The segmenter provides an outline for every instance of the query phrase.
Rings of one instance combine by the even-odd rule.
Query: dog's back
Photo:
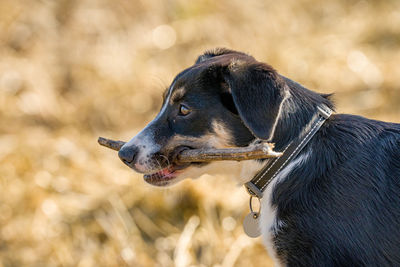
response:
[[[277,232],[274,240],[278,256],[290,266],[400,266],[400,124],[388,123],[366,119],[358,116],[348,115],[335,115],[323,126],[305,150],[312,151],[306,165],[293,171],[290,177],[277,186],[272,198],[272,203],[277,206],[277,216],[284,224]]]

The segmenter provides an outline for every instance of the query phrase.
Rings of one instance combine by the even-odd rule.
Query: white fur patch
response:
[[[284,225],[284,222],[277,219],[276,216],[276,207],[271,205],[271,201],[272,193],[277,183],[287,178],[292,170],[302,164],[309,158],[310,152],[308,152],[303,155],[301,155],[295,160],[291,162],[284,168],[280,172],[271,182],[266,188],[263,194],[263,197],[261,201],[261,213],[260,224],[263,240],[268,252],[270,256],[273,260],[276,266],[282,266],[277,257],[273,242],[273,238],[275,233]]]
[[[175,81],[170,87],[170,88],[165,99],[164,104],[160,111],[153,121],[157,119],[161,116],[163,115],[163,114],[166,110],[169,104],[172,93],[174,91]]]
[[[160,145],[157,144],[154,139],[154,135],[153,131],[147,129],[156,121],[156,120],[164,114],[167,108],[174,90],[174,82],[170,87],[165,100],[162,108],[158,115],[140,132],[127,143],[123,146],[136,146],[139,150],[137,157],[135,161],[135,168],[139,171],[143,173],[148,173],[154,171],[154,169],[158,169],[159,167],[153,165],[157,163],[151,160],[150,159],[152,154],[160,150]]]
[[[285,91],[285,95],[279,106],[279,108],[277,116],[275,119],[274,125],[272,127],[271,133],[269,139],[267,140],[272,140],[273,137],[275,132],[276,126],[278,122],[281,117],[283,108],[282,108],[286,102],[286,101],[291,95],[289,90],[287,88]]]
[[[146,130],[150,124],[139,133],[127,143],[123,146],[134,146],[138,148],[139,152],[135,161],[135,168],[139,171],[145,173],[152,171],[155,167],[148,164],[150,155],[160,150],[160,146],[154,142],[154,137],[152,131]]]
[[[251,180],[256,173],[261,169],[264,163],[261,163],[255,160],[250,160],[241,162],[231,161],[220,161],[212,162],[204,166],[200,167],[195,166],[191,166],[184,170],[181,176],[187,178],[197,178],[204,174],[215,176],[222,175],[231,177],[236,180],[238,184],[242,185],[247,182]]]

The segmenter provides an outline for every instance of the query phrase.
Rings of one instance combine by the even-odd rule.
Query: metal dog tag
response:
[[[255,238],[261,235],[261,233],[259,223],[260,214],[256,212],[251,212],[244,218],[243,223],[244,232],[250,237],[253,238]]]

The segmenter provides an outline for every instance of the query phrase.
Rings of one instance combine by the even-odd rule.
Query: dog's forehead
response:
[[[174,79],[170,87],[166,91],[164,95],[166,100],[167,99],[171,100],[172,102],[178,100],[188,93],[197,91],[193,89],[208,89],[200,86],[204,84],[204,78],[207,74],[211,74],[215,71],[217,71],[217,68],[223,66],[228,66],[232,64],[235,64],[240,61],[244,63],[255,60],[253,57],[240,53],[232,53],[212,57],[205,59],[199,63],[195,64],[179,73]]]
[[[201,75],[203,69],[201,68],[197,68],[197,66],[193,66],[187,69],[186,69],[177,75],[170,86],[166,91],[165,95],[165,99],[166,99],[173,102],[178,100],[181,98],[192,89],[193,89],[195,85],[199,83],[199,79]]]

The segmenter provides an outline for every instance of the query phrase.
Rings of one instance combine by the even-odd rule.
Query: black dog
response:
[[[353,115],[333,114],[320,127],[308,143],[275,174],[263,193],[260,226],[267,249],[277,265],[296,266],[400,266],[400,124],[381,122]],[[217,49],[201,55],[194,65],[179,74],[165,93],[163,106],[159,114],[149,125],[122,148],[119,153],[120,158],[133,169],[144,174],[145,180],[153,185],[164,186],[186,177],[196,177],[212,169],[239,178],[243,183],[249,182],[269,161],[255,161],[203,164],[177,165],[171,162],[182,149],[209,147],[221,148],[246,146],[260,139],[275,143],[275,151],[283,151],[295,140],[309,131],[310,125],[319,107],[334,108],[329,95],[322,95],[309,90],[277,73],[274,69],[246,54],[224,49]]]

